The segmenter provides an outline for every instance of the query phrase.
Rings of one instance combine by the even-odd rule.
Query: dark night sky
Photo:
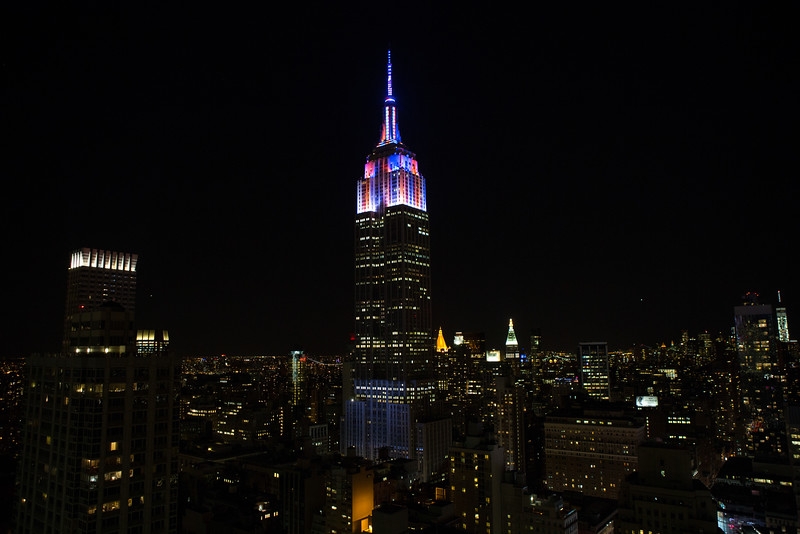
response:
[[[391,48],[401,133],[427,179],[432,241],[434,327],[443,327],[448,343],[456,330],[485,332],[490,348],[502,346],[510,317],[524,348],[533,328],[540,328],[546,349],[574,350],[580,341],[608,340],[611,349],[678,340],[681,330],[718,332],[731,327],[733,310],[746,291],[758,291],[768,303],[782,290],[791,325],[800,330],[798,269],[797,142],[797,42],[790,15],[775,3],[566,3],[504,7],[484,2],[348,4],[310,1],[279,9],[199,2],[144,7],[137,3],[98,4],[96,8],[12,2],[2,8],[3,160],[3,259],[7,280],[0,335],[2,357],[58,350],[68,261],[71,250],[84,246],[139,253],[139,326],[168,328],[174,349],[183,355],[284,354],[297,347],[318,355],[342,354],[352,325],[353,235],[356,180],[380,132],[387,48]]]

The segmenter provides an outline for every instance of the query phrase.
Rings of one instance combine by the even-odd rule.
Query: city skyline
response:
[[[796,118],[788,56],[789,25],[777,6],[675,7],[540,8],[531,18],[485,10],[478,4],[407,8],[412,17],[391,23],[392,8],[299,7],[284,20],[259,10],[236,12],[201,6],[190,12],[114,7],[80,11],[62,7],[8,6],[5,31],[12,51],[4,63],[7,125],[13,136],[5,169],[17,189],[2,217],[7,234],[3,258],[15,274],[3,315],[3,357],[59,350],[69,254],[81,246],[139,254],[139,326],[169,329],[176,352],[187,355],[241,354],[344,353],[353,328],[353,251],[339,245],[352,238],[353,190],[366,152],[376,144],[386,49],[392,48],[401,125],[423,165],[431,206],[433,326],[450,344],[456,331],[484,331],[488,348],[502,348],[511,318],[521,347],[528,348],[531,329],[539,329],[544,350],[576,350],[580,341],[606,341],[610,349],[680,340],[680,331],[720,333],[733,326],[733,310],[747,291],[759,291],[763,302],[775,305],[781,290],[792,332],[794,303],[800,300],[791,260],[797,229],[792,203],[797,187],[789,174],[798,162],[787,132]],[[122,216],[136,221],[111,230]]]

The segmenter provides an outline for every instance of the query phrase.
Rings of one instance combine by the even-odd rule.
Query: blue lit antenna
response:
[[[380,141],[378,146],[390,143],[400,143],[401,140],[397,123],[397,117],[395,104],[395,100],[393,96],[392,81],[391,50],[388,51],[387,72],[387,95],[385,99],[384,116]]]
[[[387,70],[388,74],[387,83],[387,95],[392,97],[392,73],[391,56],[391,52],[389,49],[388,54],[388,61]]]

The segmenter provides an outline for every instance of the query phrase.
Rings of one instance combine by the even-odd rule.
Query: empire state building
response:
[[[393,96],[391,54],[389,52],[387,68],[387,87],[380,140],[366,159],[363,176],[357,180],[356,195],[355,244],[355,340],[350,398],[346,403],[343,448],[354,448],[356,454],[369,458],[415,458],[423,454],[422,436],[426,422],[431,419],[435,396],[434,361],[435,354],[431,315],[430,238],[426,198],[426,181],[420,173],[416,156],[402,141],[398,127],[396,102]]]

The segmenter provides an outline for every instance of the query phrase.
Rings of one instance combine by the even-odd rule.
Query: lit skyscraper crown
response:
[[[397,121],[396,103],[393,95],[391,53],[389,50],[387,68],[387,94],[385,101],[382,125],[381,139],[367,159],[364,170],[364,175],[357,185],[357,198],[356,205],[357,213],[372,212],[400,205],[406,205],[426,212],[426,189],[425,180],[419,172],[416,156],[401,141]]]
[[[516,336],[513,325],[513,321],[511,318],[509,321],[509,327],[507,336],[506,345],[507,346],[513,345],[514,346],[518,345]]]

